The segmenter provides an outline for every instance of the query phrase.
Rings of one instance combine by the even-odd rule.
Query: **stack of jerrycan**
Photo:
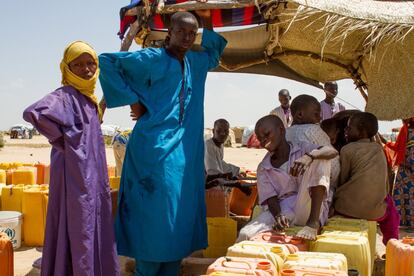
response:
[[[228,248],[235,243],[237,236],[237,223],[233,219],[220,217],[207,217],[208,235],[208,248],[202,251],[205,258],[217,258],[226,254]]]
[[[265,259],[250,258],[232,257],[221,257],[215,261],[212,265],[210,265],[207,271],[209,275],[215,272],[225,272],[239,274],[244,275],[267,276],[275,276],[279,275],[279,274],[273,264],[269,261]]]
[[[306,268],[313,269],[323,269],[335,271],[342,271],[347,273],[348,269],[346,257],[342,254],[336,253],[308,252],[296,252],[296,253],[288,255],[283,268],[284,269]]]
[[[280,273],[284,262],[286,258],[290,253],[289,249],[285,245],[281,244],[267,243],[251,241],[244,241],[231,246],[227,251],[227,257],[236,257],[255,258],[266,259],[274,265],[277,272]]]
[[[361,276],[371,276],[371,269],[372,267],[369,243],[366,232],[326,231],[321,235],[318,235],[316,240],[312,242],[310,250],[314,252],[320,252],[341,253],[346,256],[348,265],[349,268],[358,270]]]
[[[42,246],[44,241],[44,234],[46,223],[46,218],[48,202],[48,185],[40,185],[38,186],[32,186],[27,188],[23,190],[22,204],[23,222],[24,220],[23,227],[24,241],[27,246]]]
[[[346,218],[339,216],[334,216],[328,220],[327,224],[323,228],[323,232],[328,231],[343,231],[362,232],[366,233],[369,241],[370,248],[371,262],[372,266],[371,269],[373,268],[376,251],[376,241],[377,221],[369,221],[361,219],[356,219]]]
[[[386,249],[386,261],[385,276],[414,276],[414,238],[408,238],[408,237],[401,240],[392,239],[388,241]]]

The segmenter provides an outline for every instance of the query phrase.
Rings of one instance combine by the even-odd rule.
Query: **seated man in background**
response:
[[[240,172],[240,168],[234,165],[226,163],[223,159],[224,157],[224,144],[229,134],[229,130],[230,126],[228,121],[224,119],[219,119],[214,122],[213,137],[205,141],[205,152],[204,159],[205,169],[207,176],[212,176],[212,175],[232,178],[238,176]]]

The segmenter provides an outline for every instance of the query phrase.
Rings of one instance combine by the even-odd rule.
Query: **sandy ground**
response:
[[[45,138],[41,136],[35,136],[32,140],[11,140],[6,137],[6,146],[0,150],[0,162],[13,162],[32,163],[39,162],[48,164],[50,161],[50,154],[51,148]],[[224,158],[228,162],[250,170],[256,170],[258,164],[262,159],[266,152],[265,150],[236,147],[234,148],[225,148]],[[40,275],[38,269],[32,268],[32,264],[36,259],[41,257],[41,248],[23,247],[15,251],[15,275]],[[115,161],[111,147],[106,147],[107,164],[115,165]],[[377,236],[377,254],[380,256],[385,253],[385,248],[382,244],[380,235]],[[125,259],[121,257],[121,267],[125,267]],[[401,231],[401,236],[413,235]],[[123,271],[122,275],[133,275]]]
[[[49,164],[50,162],[50,154],[51,148],[47,140],[42,136],[34,136],[34,138],[29,140],[15,139],[10,140],[7,136],[6,139],[6,146],[0,150],[0,162],[13,162],[34,163],[39,162]],[[251,170],[256,170],[258,164],[262,159],[266,152],[264,149],[252,149],[237,147],[234,148],[225,148],[225,152],[224,157],[226,161],[244,168]],[[107,163],[111,165],[115,165],[115,161],[112,148],[107,146],[106,151]]]

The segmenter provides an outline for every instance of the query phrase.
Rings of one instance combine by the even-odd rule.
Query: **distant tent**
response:
[[[122,129],[118,126],[114,125],[101,125],[101,130],[103,135],[106,136],[114,136],[117,132],[121,130]]]

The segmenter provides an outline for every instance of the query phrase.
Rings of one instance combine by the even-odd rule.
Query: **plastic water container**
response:
[[[36,167],[37,171],[36,184],[47,184],[45,180],[45,177],[46,165],[41,163],[38,163],[33,166]]]
[[[348,273],[343,271],[335,270],[318,269],[314,268],[296,267],[292,267],[294,268],[284,269],[281,271],[280,276],[348,276]]]
[[[314,268],[318,268],[332,270],[337,270],[346,272],[348,271],[347,260],[343,254],[335,253],[308,252],[296,252],[298,253],[290,254],[287,258],[284,264],[284,269],[296,267]]]
[[[6,184],[8,185],[12,184],[12,174],[13,176],[14,169],[10,169],[6,170]]]
[[[43,185],[38,187],[28,188],[23,191],[22,204],[22,211],[24,215],[24,222],[23,226],[24,240],[25,244],[29,246],[42,246],[44,241],[44,235],[46,223],[46,218],[48,203],[48,185]]]
[[[19,248],[21,245],[21,235],[22,219],[22,215],[20,212],[10,211],[0,211],[0,232],[4,232],[10,239],[12,242],[14,250],[15,249]]]
[[[386,248],[386,259],[385,276],[414,276],[414,238],[408,238],[408,237],[401,240],[392,239],[388,241]]]
[[[6,171],[2,169],[0,169],[0,184],[6,184],[6,179],[7,179],[6,175]]]
[[[111,189],[115,189],[119,190],[120,186],[120,177],[116,176],[112,177],[109,177],[109,184]]]
[[[369,221],[362,219],[355,219],[347,218],[340,216],[334,216],[328,220],[327,224],[322,228],[322,233],[326,231],[344,231],[363,232],[367,233],[370,246],[370,250],[372,266],[371,268],[373,268],[374,261],[376,253],[376,245],[377,221]]]
[[[217,259],[213,264],[208,267],[207,274],[218,272],[226,272],[240,274],[244,275],[269,276],[274,276],[279,275],[275,268],[271,262],[265,259],[246,258],[234,257],[222,257]]]
[[[330,231],[326,231],[321,235],[317,236],[317,240],[311,243],[311,251],[320,252],[342,253],[346,256],[348,265],[349,268],[358,270],[361,276],[371,276],[371,269],[372,267],[370,251],[370,247],[366,231],[360,232]]]
[[[208,235],[208,248],[203,251],[203,256],[207,258],[217,258],[226,254],[228,248],[235,243],[237,236],[237,222],[232,219],[228,218],[220,218],[222,217],[211,218],[207,217]]]
[[[27,185],[36,184],[36,175],[35,168],[22,168],[14,171],[13,170],[12,177],[12,184],[23,184]]]
[[[223,189],[220,187],[215,187],[205,191],[206,209],[206,216],[209,217],[228,217],[228,210],[229,212],[228,204],[229,192],[228,194],[227,189]]]
[[[24,187],[24,185],[20,184],[18,185],[9,185],[5,187],[2,188],[1,198],[2,206],[2,210],[5,211],[13,211],[22,212],[22,199]]]
[[[284,245],[269,243],[258,242],[252,241],[243,241],[232,246],[228,248],[227,252],[227,256],[232,257],[236,257],[257,258],[266,259],[272,262],[278,272],[282,269],[284,261],[289,254],[289,249]]]
[[[251,189],[251,194],[249,195],[244,194],[240,189],[234,188],[232,190],[230,196],[229,206],[230,212],[236,215],[241,216],[251,216],[255,202],[256,202],[257,194],[257,186],[252,186]]]
[[[45,178],[44,180],[45,184],[50,184],[50,165],[47,165],[45,168],[45,174],[44,178]]]
[[[294,253],[298,251],[308,251],[308,242],[300,238],[297,238],[290,236],[285,235],[275,231],[266,231],[256,235],[249,240],[253,241],[266,242],[286,245],[289,250],[290,253]]]

